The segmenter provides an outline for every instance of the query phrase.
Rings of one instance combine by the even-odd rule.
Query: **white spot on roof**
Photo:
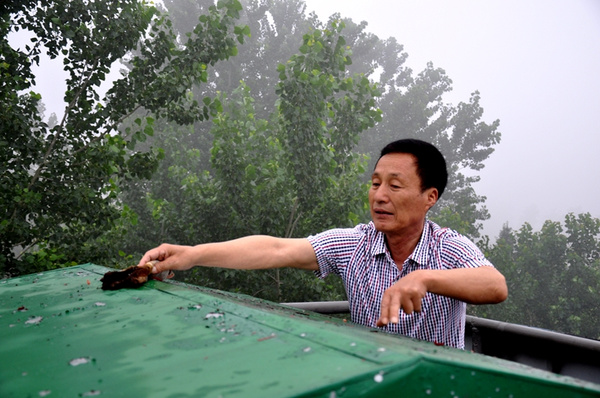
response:
[[[81,358],[76,358],[70,361],[69,364],[72,366],[78,366],[84,364],[86,364],[90,362],[90,358],[88,357],[79,357]]]
[[[40,323],[43,319],[43,317],[42,316],[38,316],[36,317],[32,317],[24,323],[27,324],[36,324],[36,325]]]
[[[82,394],[83,397],[92,396],[97,396],[101,394],[101,391],[99,390],[91,390]]]

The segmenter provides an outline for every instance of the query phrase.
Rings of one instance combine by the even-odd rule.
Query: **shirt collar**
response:
[[[387,246],[385,242],[385,237],[384,233],[376,230],[372,221],[370,222],[374,235],[372,249],[372,256],[376,256],[379,255],[384,254],[388,251]]]
[[[426,219],[421,237],[412,254],[407,259],[414,261],[422,266],[427,263],[428,251],[427,252],[428,243],[432,234],[431,229],[430,221]],[[371,222],[375,236],[373,243],[372,255],[375,256],[389,252],[385,240],[385,234],[375,229],[373,223]]]
[[[425,265],[427,263],[429,242],[432,234],[431,228],[430,221],[426,219],[424,223],[423,231],[420,239],[415,248],[413,253],[407,258],[421,265]]]

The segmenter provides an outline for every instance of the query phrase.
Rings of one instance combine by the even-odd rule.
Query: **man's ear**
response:
[[[424,193],[426,195],[426,199],[427,209],[428,210],[436,204],[439,197],[438,191],[436,187],[432,187],[427,189]]]

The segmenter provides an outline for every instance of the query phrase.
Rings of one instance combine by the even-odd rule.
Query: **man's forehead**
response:
[[[372,175],[374,177],[382,177],[384,176],[390,178],[397,178],[401,179],[406,177],[404,173],[396,172],[387,172],[384,170],[375,170]]]
[[[416,172],[416,159],[412,154],[400,153],[391,153],[383,156],[379,159],[374,169],[373,176],[380,176],[384,174],[393,177],[401,177]]]

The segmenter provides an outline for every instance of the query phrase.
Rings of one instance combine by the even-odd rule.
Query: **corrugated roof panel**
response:
[[[265,397],[318,396],[327,397],[380,396],[387,394],[414,396],[458,396],[528,397],[599,396],[600,386],[540,371],[510,362],[378,332],[340,320],[244,296],[174,283],[151,281],[138,290],[103,291],[99,280],[108,268],[88,264],[0,281],[0,397],[74,396],[150,397]]]

